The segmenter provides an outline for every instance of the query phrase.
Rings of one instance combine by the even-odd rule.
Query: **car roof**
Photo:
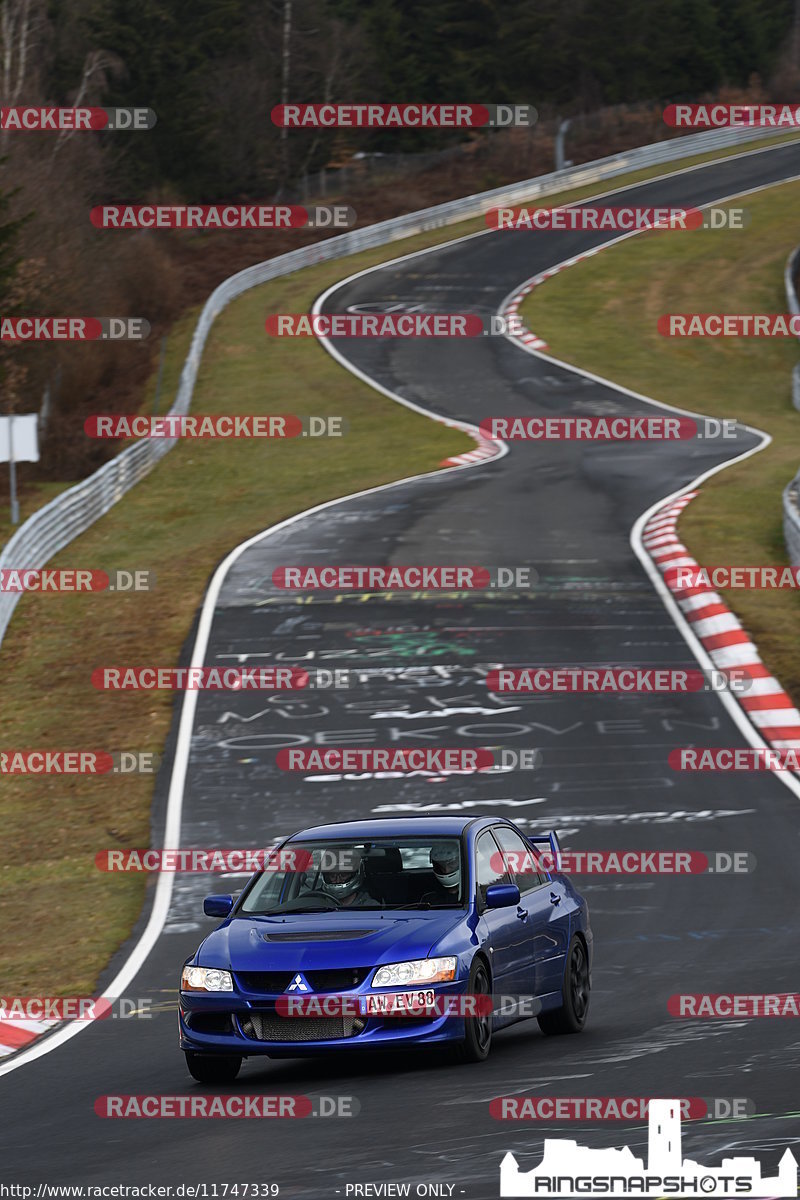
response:
[[[406,836],[448,836],[453,837],[460,836],[468,826],[474,823],[482,825],[498,820],[494,817],[459,816],[436,814],[418,814],[413,816],[385,817],[337,822],[305,829],[293,835],[292,840],[309,840],[319,838],[365,840],[371,838]]]

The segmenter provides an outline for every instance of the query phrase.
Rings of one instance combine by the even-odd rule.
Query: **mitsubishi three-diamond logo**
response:
[[[289,985],[286,989],[286,992],[309,992],[311,989],[305,978],[301,973],[297,973],[294,977]]]

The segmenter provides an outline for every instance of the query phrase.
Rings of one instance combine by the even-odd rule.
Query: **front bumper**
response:
[[[444,1013],[419,1016],[350,1016],[282,1016],[276,1012],[276,1002],[282,994],[256,996],[236,991],[228,993],[181,992],[179,1008],[180,1048],[197,1053],[243,1056],[294,1057],[379,1047],[386,1048],[464,1040],[465,1017]],[[406,990],[413,992],[420,989],[375,989],[365,986],[352,991],[337,993],[360,1010],[359,998]],[[456,981],[432,987],[437,999],[466,994],[467,980]],[[319,993],[313,997],[323,1002],[331,994]]]

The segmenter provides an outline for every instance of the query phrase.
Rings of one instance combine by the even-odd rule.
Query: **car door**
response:
[[[565,956],[569,940],[571,914],[574,906],[564,885],[557,877],[550,879],[546,873],[538,871],[531,860],[534,853],[519,834],[509,826],[498,826],[493,830],[521,894],[520,907],[526,914],[524,923],[528,936],[528,958],[523,978],[528,991],[540,996],[560,989]]]
[[[479,935],[492,965],[493,987],[496,996],[502,994],[517,995],[523,985],[523,974],[528,956],[527,934],[517,906],[494,909],[485,908],[485,890],[491,883],[513,883],[509,870],[505,869],[499,847],[490,831],[486,830],[478,836],[475,850],[476,908],[480,915]]]

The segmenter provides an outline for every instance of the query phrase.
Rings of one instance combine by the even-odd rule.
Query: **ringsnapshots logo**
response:
[[[798,1176],[796,1159],[788,1147],[781,1158],[776,1176],[764,1176],[759,1162],[753,1157],[724,1158],[720,1167],[710,1167],[682,1155],[681,1124],[682,1107],[679,1099],[652,1099],[649,1106],[647,1162],[633,1155],[629,1149],[589,1148],[567,1139],[545,1139],[541,1164],[530,1171],[521,1171],[514,1155],[507,1152],[500,1165],[500,1197],[572,1197],[578,1195],[601,1195],[611,1200],[625,1200],[628,1196],[725,1197],[796,1197]]]

